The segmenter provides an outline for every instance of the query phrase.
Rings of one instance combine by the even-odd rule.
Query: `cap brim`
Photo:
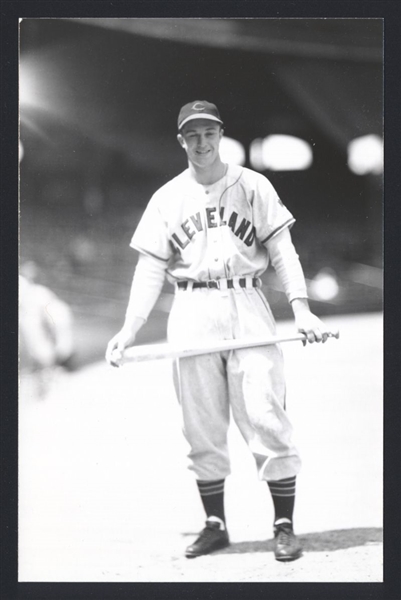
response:
[[[212,115],[206,114],[193,114],[195,115],[191,115],[185,119],[179,124],[178,129],[182,129],[183,125],[192,120],[199,119],[211,120],[217,122],[221,124],[223,124],[223,122],[218,118]]]

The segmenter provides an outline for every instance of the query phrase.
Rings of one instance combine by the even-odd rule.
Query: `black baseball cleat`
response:
[[[216,521],[212,521],[206,520],[206,526],[202,531],[194,543],[187,547],[184,555],[188,558],[193,558],[211,553],[216,550],[224,548],[229,545],[229,537],[226,529],[222,530],[220,527],[220,523]]]
[[[286,523],[281,523],[274,526],[275,545],[275,549],[274,551],[276,560],[281,561],[290,561],[298,559],[302,554],[302,547],[299,541],[293,531],[292,524],[285,522]]]

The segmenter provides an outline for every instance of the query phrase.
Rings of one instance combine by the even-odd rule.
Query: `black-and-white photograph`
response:
[[[347,582],[383,582],[383,57],[384,39],[382,18],[21,18],[19,22],[19,215],[18,582]]]

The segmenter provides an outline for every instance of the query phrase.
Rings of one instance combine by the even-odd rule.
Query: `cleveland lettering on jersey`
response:
[[[240,218],[237,212],[233,210],[229,218],[227,223],[224,219],[225,206],[220,208],[220,219],[217,220],[218,211],[216,207],[208,207],[205,212],[206,216],[205,220],[205,224],[208,229],[219,227],[226,226],[232,230],[233,234],[245,243],[249,247],[253,244],[256,234],[256,229],[247,218]],[[181,250],[185,249],[198,232],[204,231],[201,214],[202,213],[198,212],[188,217],[180,226],[180,230],[173,233],[172,238],[177,245]]]

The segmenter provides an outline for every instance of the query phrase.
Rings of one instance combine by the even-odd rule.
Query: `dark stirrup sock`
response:
[[[274,523],[282,519],[292,522],[293,520],[293,516],[295,500],[296,482],[296,476],[287,478],[277,481],[267,481],[270,490],[274,506],[275,514]]]
[[[207,517],[215,516],[222,520],[225,524],[224,499],[224,490],[225,478],[220,480],[210,481],[205,481],[197,480],[197,484],[201,498]]]

